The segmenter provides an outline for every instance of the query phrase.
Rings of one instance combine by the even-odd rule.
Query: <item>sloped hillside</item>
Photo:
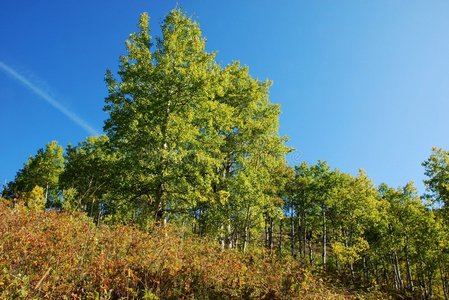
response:
[[[0,210],[0,298],[5,299],[21,298],[32,299],[38,298],[67,299],[289,299],[293,298],[308,299],[355,299],[361,297],[353,294],[346,294],[335,288],[328,286],[311,274],[309,270],[291,259],[281,260],[273,258],[262,251],[245,254],[235,251],[221,250],[215,242],[203,240],[180,233],[169,228],[162,230],[156,229],[149,233],[142,232],[130,226],[96,226],[85,216],[56,212],[36,212],[19,205],[13,209],[2,203]],[[372,298],[379,297],[371,294]]]

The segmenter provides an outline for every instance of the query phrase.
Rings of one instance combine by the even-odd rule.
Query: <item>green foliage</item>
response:
[[[62,207],[64,210],[73,212],[75,211],[79,211],[81,206],[81,202],[77,199],[78,191],[74,188],[67,188],[69,189],[64,189],[62,193],[63,195],[63,205]]]
[[[80,143],[75,147],[69,145],[66,150],[64,171],[60,174],[60,187],[63,191],[64,204],[64,208],[71,210],[75,209],[85,211],[88,215],[96,218],[111,213],[109,208],[106,194],[111,191],[114,183],[113,172],[117,158],[118,153],[113,153],[109,144],[109,139],[105,136],[89,137]]]
[[[44,188],[49,201],[54,205],[58,205],[59,185],[59,176],[63,170],[64,164],[63,149],[56,141],[52,141],[43,148],[38,150],[37,154],[29,158],[22,169],[18,171],[15,179],[10,188],[14,191],[16,197],[31,191],[37,186]]]
[[[148,15],[142,14],[139,24],[139,32],[131,35],[127,45],[128,55],[120,57],[120,82],[113,79],[111,71],[107,71],[106,80],[109,91],[105,108],[110,116],[105,125],[105,130],[110,138],[113,149],[123,154],[119,162],[120,169],[119,192],[131,198],[135,211],[145,211],[145,217],[165,218],[167,210],[183,211],[210,192],[210,183],[216,175],[211,171],[217,163],[215,143],[211,126],[215,103],[214,99],[215,95],[214,77],[218,70],[213,61],[215,55],[204,52],[205,43],[197,24],[175,9],[166,18],[162,26],[163,37],[158,40],[155,53],[151,53],[151,39],[148,26]]]
[[[161,222],[166,218],[176,222],[189,221],[200,234],[225,235],[229,245],[238,234],[247,236],[250,230],[257,230],[263,222],[263,215],[272,216],[281,215],[282,202],[280,196],[286,182],[285,169],[285,155],[289,150],[284,144],[285,138],[279,136],[278,131],[279,106],[270,103],[268,96],[269,82],[260,82],[249,75],[248,68],[241,66],[236,62],[222,69],[215,61],[215,54],[205,52],[205,42],[198,25],[179,10],[173,10],[165,19],[162,25],[162,37],[156,39],[154,51],[146,14],[142,14],[139,23],[139,32],[132,34],[126,44],[128,53],[120,58],[119,80],[115,79],[109,70],[105,76],[109,92],[104,109],[110,114],[104,126],[113,150],[120,154],[114,176],[117,180],[115,206],[125,208],[125,215],[131,211],[133,220],[153,218]]]
[[[424,181],[426,185],[428,190],[432,193],[432,199],[436,202],[442,204],[446,207],[449,207],[449,152],[439,148],[434,147],[430,156],[423,164],[425,171],[425,175],[429,178]]]
[[[394,189],[382,183],[378,190],[362,170],[356,177],[329,168],[326,163],[319,161],[316,165],[309,166],[304,163],[295,168],[295,178],[291,184],[286,204],[287,215],[290,220],[288,229],[283,229],[291,234],[289,240],[292,255],[332,272],[344,275],[346,283],[378,287],[411,297],[418,298],[445,297],[449,295],[448,274],[448,253],[447,234],[449,233],[444,216],[446,209],[430,209],[422,202],[412,182],[403,187]],[[319,251],[322,259],[315,259]]]

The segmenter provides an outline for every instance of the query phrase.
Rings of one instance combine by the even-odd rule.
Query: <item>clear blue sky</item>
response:
[[[380,1],[260,1],[177,1],[188,14],[198,21],[208,41],[207,49],[218,51],[218,60],[224,65],[236,59],[249,66],[252,76],[275,81],[271,91],[271,100],[282,105],[281,133],[290,137],[289,144],[298,150],[289,162],[325,160],[345,172],[356,173],[359,168],[364,168],[377,184],[384,182],[397,187],[413,179],[423,192],[421,162],[429,156],[432,145],[449,149],[449,1]],[[117,69],[119,55],[124,53],[124,42],[130,33],[135,31],[139,14],[145,10],[150,14],[153,35],[158,34],[160,23],[167,12],[176,6],[176,1],[158,0],[148,1],[16,1],[4,1],[0,6],[0,114],[2,143],[0,149],[0,181],[11,180],[26,159],[49,141],[57,140],[63,145],[79,142],[88,135],[87,131],[70,119],[74,113],[99,132],[106,117],[102,110],[106,90],[103,79],[106,68]],[[59,103],[67,109],[65,114],[56,108]],[[17,74],[28,82],[28,86],[18,79]],[[38,88],[41,95],[32,90]]]

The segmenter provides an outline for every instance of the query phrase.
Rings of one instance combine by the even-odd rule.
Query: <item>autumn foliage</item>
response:
[[[328,288],[321,280],[316,280],[309,270],[293,260],[287,259],[281,261],[262,252],[244,254],[231,250],[222,250],[213,243],[167,229],[154,229],[149,234],[129,226],[96,226],[85,216],[58,212],[40,212],[20,206],[13,209],[2,203],[0,211],[0,298],[5,299],[19,298],[88,299],[160,299],[269,299],[294,298],[349,298],[350,296],[339,295],[335,289]]]

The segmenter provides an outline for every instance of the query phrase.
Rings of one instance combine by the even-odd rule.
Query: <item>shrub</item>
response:
[[[232,250],[221,250],[215,242],[193,237],[183,238],[182,231],[169,228],[160,229],[155,227],[151,232],[146,233],[130,226],[95,226],[90,219],[80,214],[29,210],[20,205],[13,209],[4,204],[0,208],[0,298],[5,299],[19,298],[104,299],[268,299],[295,298],[347,298],[349,295],[340,295],[312,275],[310,271],[291,259],[280,259],[263,252],[243,254]]]

